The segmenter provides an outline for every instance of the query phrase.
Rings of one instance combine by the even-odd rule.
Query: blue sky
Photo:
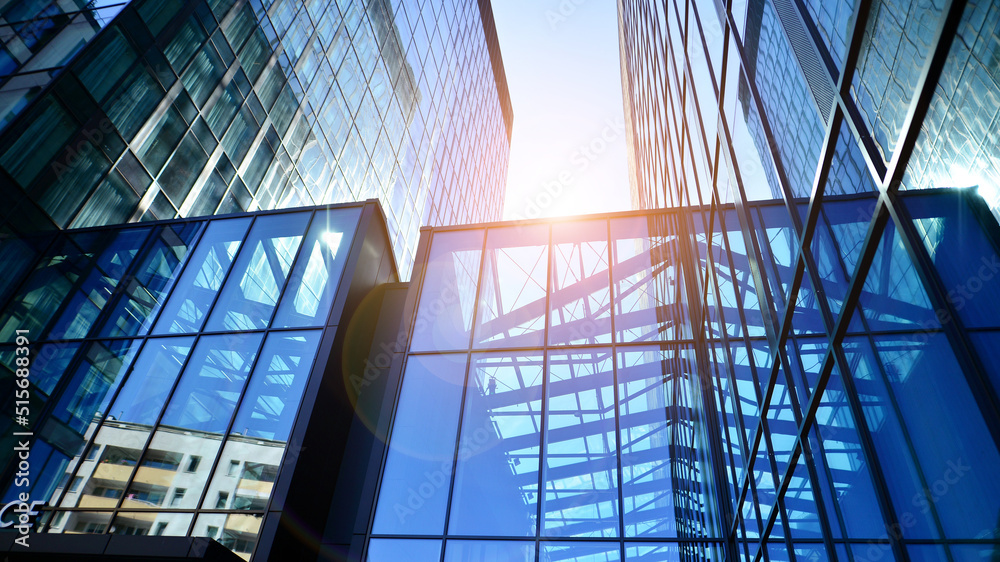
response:
[[[628,179],[617,32],[617,11],[615,0],[491,0],[514,112],[514,120],[504,219],[508,220],[624,210],[629,208]]]

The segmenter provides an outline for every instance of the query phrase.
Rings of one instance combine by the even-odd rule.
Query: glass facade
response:
[[[633,199],[636,209],[674,209],[697,225],[684,258],[695,347],[704,389],[714,395],[718,505],[728,560],[983,560],[998,556],[1000,493],[995,483],[1000,427],[995,351],[988,346],[1000,303],[996,297],[998,190],[996,124],[1000,86],[996,69],[998,5],[992,2],[753,0],[668,0],[664,2],[620,0],[619,25]]]
[[[1000,333],[1000,226],[976,190],[936,189],[896,195],[891,219],[877,194],[827,196],[811,245],[801,246],[780,200],[645,211],[553,221],[427,229],[410,291],[411,304],[400,387],[368,531],[367,561],[446,560],[588,561],[627,560],[987,560],[1000,555],[1000,490],[995,477],[1000,461],[999,378],[990,346]],[[879,235],[866,234],[873,211],[881,218]],[[817,266],[815,278],[804,274],[806,263]]]
[[[303,438],[291,439],[293,427],[311,414],[303,399],[307,384],[316,385],[331,358],[320,353],[320,340],[334,338],[344,297],[352,285],[348,264],[365,240],[365,203],[219,218],[64,231],[24,240],[38,251],[25,273],[13,281],[0,320],[6,343],[0,350],[2,380],[13,383],[21,354],[14,349],[14,333],[29,334],[32,447],[29,490],[16,481],[17,458],[5,455],[0,473],[4,505],[22,492],[45,504],[36,524],[37,532],[212,537],[247,560],[253,552],[265,517],[277,508],[269,504],[279,474],[294,467]],[[3,443],[13,448],[16,430],[13,397],[4,399]],[[382,282],[397,280],[390,265]]]
[[[16,0],[0,8],[0,184],[8,204],[0,221],[7,231],[22,233],[48,228],[68,228],[376,199],[383,201],[400,270],[408,277],[420,226],[498,220],[502,211],[512,115],[489,3],[460,0],[442,2],[341,0],[334,2],[291,0],[139,0],[124,2]]]

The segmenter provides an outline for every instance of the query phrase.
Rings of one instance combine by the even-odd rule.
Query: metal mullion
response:
[[[545,316],[542,355],[543,366],[542,373],[542,385],[540,419],[538,473],[535,534],[534,540],[535,548],[535,561],[540,562],[541,539],[543,524],[543,503],[545,491],[544,485],[547,460],[546,441],[548,407],[548,387],[550,364],[549,360],[550,351],[546,345],[548,341],[549,331],[551,303],[551,292],[553,280],[553,263],[554,259],[552,250],[553,244],[552,233],[553,229],[550,224],[547,229],[548,236],[547,251],[547,272],[545,302]]]
[[[834,553],[834,560],[837,559],[832,540],[832,530],[825,507],[825,501],[822,495],[818,481],[818,474],[812,461],[808,438],[800,440],[802,434],[799,430],[805,421],[802,414],[802,403],[796,398],[793,376],[790,371],[792,360],[784,349],[779,349],[779,356],[786,365],[785,372],[793,414],[796,419],[796,434],[793,442],[792,459],[801,451],[801,459],[804,463],[810,478],[810,486],[813,490],[813,497],[817,507],[817,515],[822,530],[824,543],[829,551]],[[794,475],[795,464],[790,462],[785,474],[781,476],[779,483],[785,491]],[[805,369],[798,353],[796,359],[798,364],[799,372],[803,377],[803,384],[808,385],[804,377]],[[835,502],[834,507],[840,519],[837,524],[841,529],[842,536],[846,536],[842,523],[842,518],[839,507]]]
[[[621,408],[618,375],[618,349],[616,345],[618,341],[616,326],[616,295],[613,265],[617,257],[617,250],[611,229],[611,219],[605,219],[605,228],[608,242],[607,249],[610,313],[611,342],[609,346],[612,364],[612,381],[614,389],[614,408],[616,439],[616,450],[619,511],[618,515],[619,531],[619,555],[621,560],[625,560],[625,542],[626,530],[624,520],[624,479],[621,450],[622,446],[620,416]]]

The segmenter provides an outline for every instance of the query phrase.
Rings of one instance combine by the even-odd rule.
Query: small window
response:
[[[83,479],[81,476],[75,476],[72,481],[69,488],[69,492],[75,492],[78,490]]]
[[[219,492],[217,500],[215,507],[217,509],[226,509],[229,497],[228,492]]]
[[[95,460],[99,452],[100,447],[95,445],[89,449],[88,454],[87,452],[86,460]]]
[[[215,526],[208,526],[207,529],[207,536],[213,538],[217,538],[218,536],[219,531],[219,527]]]
[[[201,458],[200,456],[192,456],[189,460],[187,467],[187,472],[196,472],[200,464]]]
[[[179,488],[174,491],[174,494],[171,500],[170,506],[174,507],[178,506],[181,501],[186,493],[186,489]]]
[[[159,536],[163,535],[164,532],[166,528],[167,524],[166,522],[158,522],[155,529],[154,534],[154,535]]]
[[[229,476],[236,476],[239,470],[240,462],[236,460],[231,460],[227,474]]]

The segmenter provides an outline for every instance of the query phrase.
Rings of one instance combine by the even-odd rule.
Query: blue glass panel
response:
[[[206,326],[206,330],[243,330],[264,328],[269,324],[273,310],[276,305],[308,221],[308,213],[297,213],[264,216],[257,219],[229,275]]]
[[[958,192],[929,195],[913,195],[903,198],[905,205],[942,281],[947,298],[957,312],[966,327],[1000,327],[1000,255],[966,201]],[[942,311],[939,319],[947,323],[947,318]]]
[[[888,385],[880,363],[866,338],[846,338],[843,347],[854,381],[883,474],[893,476],[885,480],[897,514],[910,514],[907,527],[902,534],[907,538],[937,538],[939,534],[936,529],[932,509],[915,509],[911,501],[923,493],[923,483],[896,408],[894,397],[890,394]],[[857,529],[862,533],[870,535],[873,529]],[[867,500],[863,505],[871,504]]]
[[[978,352],[993,387],[994,392],[1000,392],[1000,364],[992,359],[997,349],[1000,349],[1000,332],[989,331],[991,332],[970,332],[969,336]]]
[[[846,118],[841,121],[833,159],[829,171],[824,193],[824,202],[831,196],[847,194],[864,193],[876,193],[878,188],[868,167],[860,147],[851,130]],[[875,196],[870,201],[875,203]],[[814,3],[819,0],[809,0]]]
[[[752,268],[759,266],[749,249],[750,241],[744,239],[743,233],[740,229],[740,223],[735,211],[725,212],[725,234],[728,241],[733,270],[728,276],[731,280],[738,297],[738,304],[742,305],[745,321],[746,334],[752,337],[766,335],[761,307],[766,305],[760,302],[752,275]]]
[[[487,233],[486,250],[478,305],[476,333],[474,342],[476,347],[504,347],[537,346],[542,344],[546,313],[545,298],[547,291],[549,225],[536,225],[528,227],[519,226],[491,229]]]
[[[876,346],[925,477],[925,488],[910,502],[920,511],[929,510],[931,503],[935,506],[947,538],[976,538],[995,531],[997,519],[997,508],[1000,504],[1000,482],[995,477],[995,468],[1000,465],[1000,454],[946,337],[942,334],[925,334],[916,340],[904,337],[883,337],[878,340]]]
[[[312,367],[322,332],[316,331],[274,332],[268,335],[234,423],[233,431],[245,436],[277,441],[287,441],[297,412],[300,400]]]
[[[819,510],[815,498],[815,493],[804,458],[800,456],[783,497],[786,521],[793,539],[814,539],[823,537],[819,517]]]
[[[611,343],[611,322],[610,279],[608,260],[607,221],[601,220],[584,222],[558,223],[552,226],[552,275],[550,293],[550,315],[549,344]]]
[[[451,534],[510,536],[532,536],[536,527],[543,365],[542,356],[473,355],[465,402],[449,529]]]
[[[649,217],[634,217],[611,220],[611,232],[613,252],[613,283],[615,310],[616,340],[624,342],[661,341],[678,338],[679,326],[686,322],[677,303],[680,286],[680,268],[678,263],[676,227],[672,215],[653,215]]]
[[[951,553],[952,559],[956,562],[979,562],[989,560],[995,560],[1000,554],[1000,544],[953,544],[948,547]],[[996,540],[997,536],[995,532],[991,539]]]
[[[530,542],[511,541],[460,540],[451,540],[446,543],[444,562],[475,562],[485,560],[497,562],[528,562],[535,559],[535,544]]]
[[[65,422],[76,431],[81,432],[92,422],[94,417],[102,415],[115,390],[121,382],[121,376],[128,368],[139,346],[132,340],[117,340],[105,342],[95,342],[88,345],[81,362],[69,380],[56,407],[51,415]]]
[[[421,289],[421,294],[411,341],[411,350],[444,350],[468,348],[481,260],[484,234],[482,230],[434,233]]]
[[[393,562],[404,559],[416,562],[439,562],[441,553],[441,540],[373,539],[372,539],[369,544],[366,561],[371,562]]]
[[[894,223],[890,221],[887,225],[880,242],[860,296],[860,303],[871,330],[918,329],[929,330],[940,326],[925,290],[909,257]]]
[[[205,223],[181,223],[174,225],[164,226],[153,235],[144,256],[140,260],[131,275],[121,287],[114,306],[101,331],[101,336],[131,336],[144,334],[148,329],[166,294],[175,279],[177,270],[190,249],[190,245],[203,228]]]
[[[550,536],[619,537],[618,476],[613,359],[610,348],[571,354],[549,353],[546,412],[543,516],[542,534]]]
[[[828,53],[832,59],[836,68],[841,69],[846,56],[853,28],[855,3],[851,0],[806,0],[804,3],[821,37]],[[796,549],[796,555],[800,555]]]
[[[466,366],[466,354],[409,357],[404,372],[374,519],[373,532],[381,534],[439,534],[443,532],[449,484],[451,477]]]
[[[52,339],[84,337],[111,295],[115,294],[128,267],[150,230],[143,228],[109,232],[91,233],[74,236],[73,241],[60,239],[37,266],[5,312],[0,337],[5,341],[13,341],[15,329],[26,329],[38,339],[42,339],[42,330],[53,320],[60,306],[64,306],[61,314],[49,330],[46,337]]]
[[[820,481],[826,485],[824,500],[832,504],[827,507],[832,527],[839,526],[833,512],[837,509],[848,536],[852,538],[876,538],[884,525],[872,480],[869,463],[862,450],[861,442],[839,370],[836,365],[831,372],[819,406],[817,410],[814,433],[810,439],[811,460],[815,465]],[[856,384],[861,388],[866,382],[856,376]],[[872,405],[868,404],[867,411],[872,412]],[[866,393],[859,392],[859,397],[864,397]]]
[[[81,344],[80,342],[45,343],[39,347],[36,354],[31,358],[30,367],[30,382],[35,386],[31,393],[38,392],[47,395],[51,394],[56,386],[60,382]],[[16,361],[17,357],[15,348],[11,347],[0,352],[0,362],[8,371],[2,373],[4,377],[13,377],[17,368]]]
[[[194,341],[193,337],[172,338],[150,340],[135,361],[135,367],[123,385],[121,391],[108,411],[109,420],[145,425],[155,424]]]
[[[161,427],[154,434],[136,471],[135,477],[125,494],[122,507],[140,508],[161,507],[180,509],[192,509],[197,507],[213,462],[220,448],[223,436],[218,434],[185,431]],[[261,487],[244,484],[240,487],[243,495],[250,493],[257,495],[264,491]],[[156,498],[147,499],[144,505],[139,499],[145,494],[157,494]],[[195,456],[200,459],[192,471],[192,460]],[[245,445],[248,450],[253,446]],[[123,438],[118,434],[117,439]]]
[[[771,451],[777,467],[776,478],[782,478],[785,472],[792,449],[794,445],[797,433],[796,417],[790,395],[792,391],[787,384],[785,375],[782,368],[776,375],[766,416],[770,433],[770,439]]]
[[[251,366],[256,356],[262,337],[260,333],[205,336],[198,341],[160,423],[164,426],[170,426],[214,433],[225,433],[238,401]]]
[[[552,562],[560,561],[573,562],[615,562],[620,560],[620,547],[618,543],[578,542],[573,543],[567,542],[543,542],[539,556],[539,561]]]
[[[273,325],[279,327],[320,326],[325,324],[335,295],[339,286],[341,274],[345,265],[362,208],[345,208],[317,212],[309,233],[300,251],[298,259]]]
[[[698,383],[684,352],[640,348],[619,353],[617,358],[622,476],[622,489],[625,530],[624,535],[630,537],[695,537],[710,536],[715,528],[713,499],[706,488],[709,470],[699,419],[700,399],[693,389]],[[689,509],[687,501],[704,502],[703,508]]]
[[[197,246],[173,292],[165,305],[153,333],[191,333],[199,330],[239,248],[242,239],[250,223],[250,218],[212,221]]]
[[[944,545],[924,544],[917,545],[911,544],[906,547],[907,553],[911,562],[935,562],[948,559],[948,555],[946,554]],[[952,560],[961,560],[953,555]],[[974,560],[982,560],[985,558],[977,558]]]
[[[661,543],[649,542],[647,543],[625,543],[625,561],[630,562],[679,562],[689,560],[712,561],[720,561],[726,559],[722,554],[721,545],[714,543]]]

